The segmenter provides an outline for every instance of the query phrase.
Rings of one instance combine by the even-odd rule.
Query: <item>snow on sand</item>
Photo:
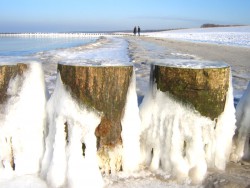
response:
[[[147,33],[146,35],[153,37],[164,38],[168,38],[180,40],[184,40],[198,42],[212,43],[226,45],[241,46],[250,48],[250,26],[242,26],[240,27],[232,27],[210,28],[203,28],[189,29],[175,30],[162,32],[152,33]]]

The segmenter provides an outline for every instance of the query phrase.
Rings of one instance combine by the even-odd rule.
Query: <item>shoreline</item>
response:
[[[244,71],[244,74],[249,75],[250,71],[249,59],[250,53],[236,47],[226,47],[218,45],[178,41],[160,38],[134,37],[130,37],[128,48],[129,57],[134,60],[135,72],[137,68],[137,75],[141,81],[139,85],[143,86],[147,86],[149,81],[148,79],[150,69],[149,62],[157,62],[158,59],[167,60],[172,52],[178,52],[189,55],[190,60],[193,55],[194,61],[199,61],[201,57],[203,60],[222,61],[234,67],[239,67],[239,71]],[[171,179],[167,173],[150,172],[144,169],[134,176],[132,175],[124,178],[124,174],[113,176],[105,176],[105,187],[124,187],[125,182],[130,187],[153,187],[156,183],[156,187],[158,183],[160,187],[168,187],[172,186],[177,187],[199,187],[197,186],[206,187],[245,187],[250,185],[250,163],[244,162],[236,163],[228,162],[226,170],[222,171],[212,169],[208,169],[207,173],[204,180],[201,185],[183,184],[179,182],[175,183],[175,179]],[[92,46],[90,44],[72,48],[73,49],[58,50],[58,55],[54,50],[54,53],[42,53],[37,56],[43,63],[44,68],[46,83],[48,87],[48,92],[54,90],[57,72],[57,62],[61,61],[61,59],[70,59],[70,57],[74,60],[72,56],[93,60],[93,58],[100,55],[101,59],[108,61],[110,61],[109,57],[111,56],[115,59],[124,59],[125,55],[120,53],[119,52],[127,52],[127,47],[125,42],[119,43],[105,41],[105,39],[99,39],[104,41],[104,46],[101,42]],[[80,53],[86,51],[91,50],[91,56],[86,56]],[[144,41],[152,43],[150,44],[145,44]],[[235,58],[227,57],[231,55]],[[250,76],[246,78],[250,81]],[[162,45],[163,48],[157,48]],[[118,56],[114,56],[118,52]],[[146,182],[150,180],[150,184]],[[10,181],[14,181],[11,178]]]
[[[196,59],[206,61],[213,61],[222,62],[227,64],[231,67],[233,83],[234,91],[234,97],[239,101],[244,92],[250,82],[250,48],[243,47],[229,46],[216,44],[206,43],[199,43],[186,41],[182,41],[162,38],[146,38],[146,36],[143,40],[155,43],[160,46],[163,46],[167,48],[171,51],[173,51],[191,56],[192,56]]]
[[[232,78],[233,82],[234,94],[236,105],[238,100],[239,101],[245,90],[247,86],[250,81],[250,48],[241,47],[229,46],[207,43],[200,43],[183,41],[163,38],[145,37],[128,37],[127,39],[129,42],[129,55],[135,66],[141,67],[142,69],[136,71],[139,85],[145,85],[148,81],[148,76],[150,72],[150,66],[147,66],[152,62],[165,61],[167,62],[173,57],[177,56],[176,63],[182,59],[190,60],[200,62],[200,61],[204,62],[208,61],[225,63],[231,67]],[[138,89],[138,94],[143,95],[147,89],[145,86],[144,88]],[[175,62],[175,57],[172,61]]]
[[[250,69],[250,48],[245,47],[231,46],[223,45],[208,43],[202,43],[186,41],[163,38],[143,37],[143,41],[144,40],[157,43],[159,45],[166,46],[172,49],[182,53],[193,55],[205,60],[216,61],[221,61],[225,63],[227,63],[232,66],[243,66]]]

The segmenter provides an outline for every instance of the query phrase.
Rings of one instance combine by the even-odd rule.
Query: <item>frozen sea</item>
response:
[[[165,47],[160,46],[140,40],[108,36],[110,37],[78,38],[71,38],[67,37],[63,38],[29,37],[0,37],[0,64],[6,64],[16,62],[20,62],[39,61],[43,66],[45,79],[48,96],[52,94],[55,88],[55,84],[57,75],[57,63],[61,62],[76,65],[88,65],[92,66],[99,65],[116,65],[125,64],[134,65],[136,75],[137,93],[139,98],[144,96],[148,88],[149,82],[150,64],[156,60],[176,62],[189,61],[198,61],[194,55],[175,53]],[[238,28],[221,28],[209,29],[205,31],[202,29],[178,30],[179,31],[162,32],[147,34],[153,37],[170,38],[181,40],[188,40],[196,42],[200,42],[213,43],[227,45],[234,45],[249,48],[250,34],[250,27]],[[169,179],[170,175],[159,170],[154,172],[147,169],[134,173],[121,173],[103,176],[105,187],[115,188],[126,187],[145,187],[149,188],[154,187],[158,188],[169,187],[198,187],[200,186],[191,185],[189,181],[180,183]],[[19,176],[8,171],[9,172],[0,175],[0,187],[10,188],[11,187],[36,187],[47,188],[46,183],[39,176],[27,174],[23,176]],[[249,81],[249,75],[237,75]],[[244,81],[245,85],[240,85],[241,91],[248,86]],[[141,62],[133,61],[140,58]]]

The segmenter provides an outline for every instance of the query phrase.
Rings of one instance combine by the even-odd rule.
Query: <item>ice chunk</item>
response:
[[[47,105],[48,119],[48,131],[46,141],[46,150],[42,165],[42,177],[47,180],[48,184],[52,187],[56,187],[67,186],[72,188],[79,187],[102,187],[103,185],[101,174],[98,167],[96,149],[96,143],[95,130],[100,122],[100,116],[96,113],[88,110],[84,106],[79,104],[73,99],[68,91],[63,86],[60,75],[58,72],[56,87]],[[83,155],[83,144],[85,145],[84,156]]]
[[[156,89],[156,84],[152,84],[148,93],[145,97],[140,107],[140,113],[142,124],[141,147],[141,162],[152,170],[162,169],[172,174],[172,176],[182,180],[190,178],[194,184],[202,181],[206,173],[208,167],[214,167],[223,170],[225,169],[225,165],[228,160],[231,148],[231,143],[235,128],[235,119],[233,101],[232,85],[230,81],[224,112],[214,121],[206,117],[202,116],[191,106],[185,105],[175,99],[166,92],[166,94]]]
[[[236,147],[232,154],[232,160],[238,162],[236,161],[240,161],[242,159],[249,159],[250,155],[249,147],[250,125],[250,115],[249,117],[250,111],[250,82],[244,94],[240,100],[236,108],[236,115],[237,123],[236,121],[237,128],[237,132],[238,134],[236,135],[235,146]]]
[[[122,166],[124,171],[127,172],[132,172],[139,169],[140,146],[140,139],[141,123],[139,115],[139,110],[137,101],[136,88],[136,79],[135,74],[134,72],[130,82],[130,83],[127,95],[125,110],[123,118],[121,122],[122,126],[122,131],[121,136],[122,134],[123,148],[123,161]]]
[[[5,106],[4,117],[1,123],[0,140],[1,150],[0,159],[2,162],[1,168],[11,167],[6,163],[12,163],[12,169],[17,175],[34,174],[40,172],[40,164],[44,150],[43,142],[44,138],[43,132],[45,125],[45,114],[46,116],[45,108],[46,102],[44,77],[41,65],[37,62],[31,62],[27,71],[22,76],[17,76],[10,81],[8,91],[9,99]]]

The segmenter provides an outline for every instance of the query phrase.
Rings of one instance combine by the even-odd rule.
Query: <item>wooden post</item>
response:
[[[8,97],[7,92],[7,88],[8,90],[9,83],[11,79],[18,75],[23,75],[24,71],[27,70],[28,66],[25,64],[17,64],[15,65],[0,65],[0,104],[1,104],[5,103]]]
[[[97,145],[98,153],[99,157],[105,160],[110,161],[108,152],[117,146],[122,144],[121,133],[122,130],[121,125],[121,119],[123,116],[127,93],[129,85],[133,72],[133,66],[75,66],[62,64],[58,64],[58,69],[61,75],[62,82],[70,92],[73,97],[79,102],[87,107],[92,108],[102,113],[102,117],[100,125],[96,129],[95,133],[97,137]]]
[[[157,89],[163,92],[167,92],[177,99],[186,104],[190,104],[202,115],[211,118],[212,120],[218,117],[224,110],[229,83],[230,73],[230,67],[225,64],[225,66],[214,68],[205,67],[201,68],[185,68],[176,66],[160,65],[154,65],[154,71],[153,76],[155,80],[157,85]]]
[[[235,128],[235,122],[230,70],[229,66],[223,63],[213,62],[180,61],[176,60],[171,64],[158,64],[152,65],[151,74],[151,89],[145,98],[140,109],[140,114],[142,123],[141,144],[141,157],[144,164],[154,171],[161,168],[165,171],[170,172],[178,181],[182,181],[188,178],[195,184],[202,182],[208,168],[215,168],[224,170],[230,154],[231,147],[231,143]]]

